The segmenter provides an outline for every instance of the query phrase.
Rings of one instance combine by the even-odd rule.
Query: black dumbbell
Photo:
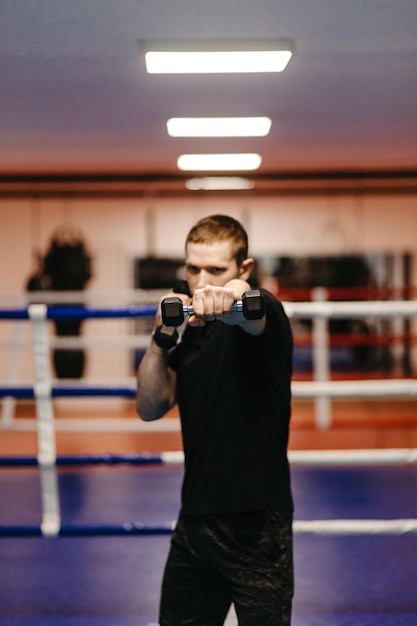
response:
[[[161,348],[165,350],[169,350],[177,345],[178,337],[178,332],[174,327],[170,327],[161,325],[156,328],[153,334],[153,341]]]
[[[265,314],[265,304],[264,299],[259,290],[252,290],[244,293],[242,299],[234,303],[231,309],[232,312],[242,312],[245,318],[249,320],[261,319]],[[193,315],[194,311],[192,305],[184,305],[182,300],[177,297],[168,297],[163,300],[161,304],[163,325],[168,326],[179,326],[183,323],[185,316]]]

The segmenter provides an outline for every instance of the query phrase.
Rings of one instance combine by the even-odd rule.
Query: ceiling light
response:
[[[254,185],[253,181],[239,177],[230,177],[224,176],[222,177],[208,177],[194,178],[187,180],[185,184],[187,189],[192,190],[236,190],[251,189]]]
[[[261,155],[254,153],[239,153],[235,154],[183,154],[178,157],[177,163],[179,170],[191,171],[189,170],[201,171],[248,170],[254,170],[258,168],[262,162]]]
[[[169,135],[173,137],[243,137],[265,136],[269,133],[271,126],[271,119],[267,117],[237,117],[221,118],[212,117],[208,118],[172,118],[167,121],[167,130]]]
[[[280,72],[284,70],[291,58],[293,45],[290,40],[273,39],[259,40],[252,39],[246,40],[218,40],[155,41],[144,41],[140,43],[145,55],[146,68],[148,73],[172,73],[176,74],[191,73],[242,73],[265,72]]]

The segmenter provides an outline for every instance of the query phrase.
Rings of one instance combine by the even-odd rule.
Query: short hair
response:
[[[201,219],[192,227],[187,236],[185,247],[190,243],[212,244],[217,241],[230,240],[232,244],[232,252],[239,268],[248,255],[248,237],[246,232],[242,225],[235,219],[225,215],[213,215]]]

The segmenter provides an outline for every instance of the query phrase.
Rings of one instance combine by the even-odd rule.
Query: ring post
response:
[[[40,470],[42,506],[42,519],[41,526],[42,534],[48,536],[55,536],[59,534],[61,521],[58,482],[56,468],[56,452],[51,377],[47,319],[47,307],[43,304],[34,304],[29,306],[29,317],[32,323],[32,338],[35,382],[34,391],[36,404],[38,449],[37,457]]]
[[[328,382],[330,377],[329,335],[328,330],[328,319],[324,315],[313,318],[313,364],[314,380],[322,382]],[[331,425],[332,420],[331,407],[331,400],[328,395],[321,395],[316,398],[315,405],[315,417],[317,427],[322,430],[328,429]],[[312,295],[314,302],[323,302],[327,301],[327,289],[320,287],[313,289]]]

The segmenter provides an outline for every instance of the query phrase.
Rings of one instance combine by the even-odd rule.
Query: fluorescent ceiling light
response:
[[[271,126],[271,119],[267,117],[235,117],[221,118],[212,117],[208,118],[172,118],[167,121],[167,130],[169,135],[173,137],[246,137],[265,136],[269,133]]]
[[[253,181],[239,177],[231,177],[223,176],[221,177],[210,177],[194,178],[187,180],[185,184],[187,189],[192,190],[236,190],[251,189],[254,185]]]
[[[145,54],[146,69],[148,73],[172,73],[176,74],[197,73],[242,73],[265,72],[280,72],[284,70],[291,58],[293,43],[289,40],[253,40],[232,40],[144,41],[140,43]]]
[[[178,157],[177,163],[179,170],[188,171],[192,170],[199,171],[250,170],[254,170],[258,168],[262,162],[261,155],[254,153],[245,153],[223,154],[183,154]]]
[[[283,71],[287,65],[292,55],[291,51],[264,51],[202,52],[160,52],[156,51],[145,54],[148,73],[192,74],[217,73],[246,73],[279,72]]]

